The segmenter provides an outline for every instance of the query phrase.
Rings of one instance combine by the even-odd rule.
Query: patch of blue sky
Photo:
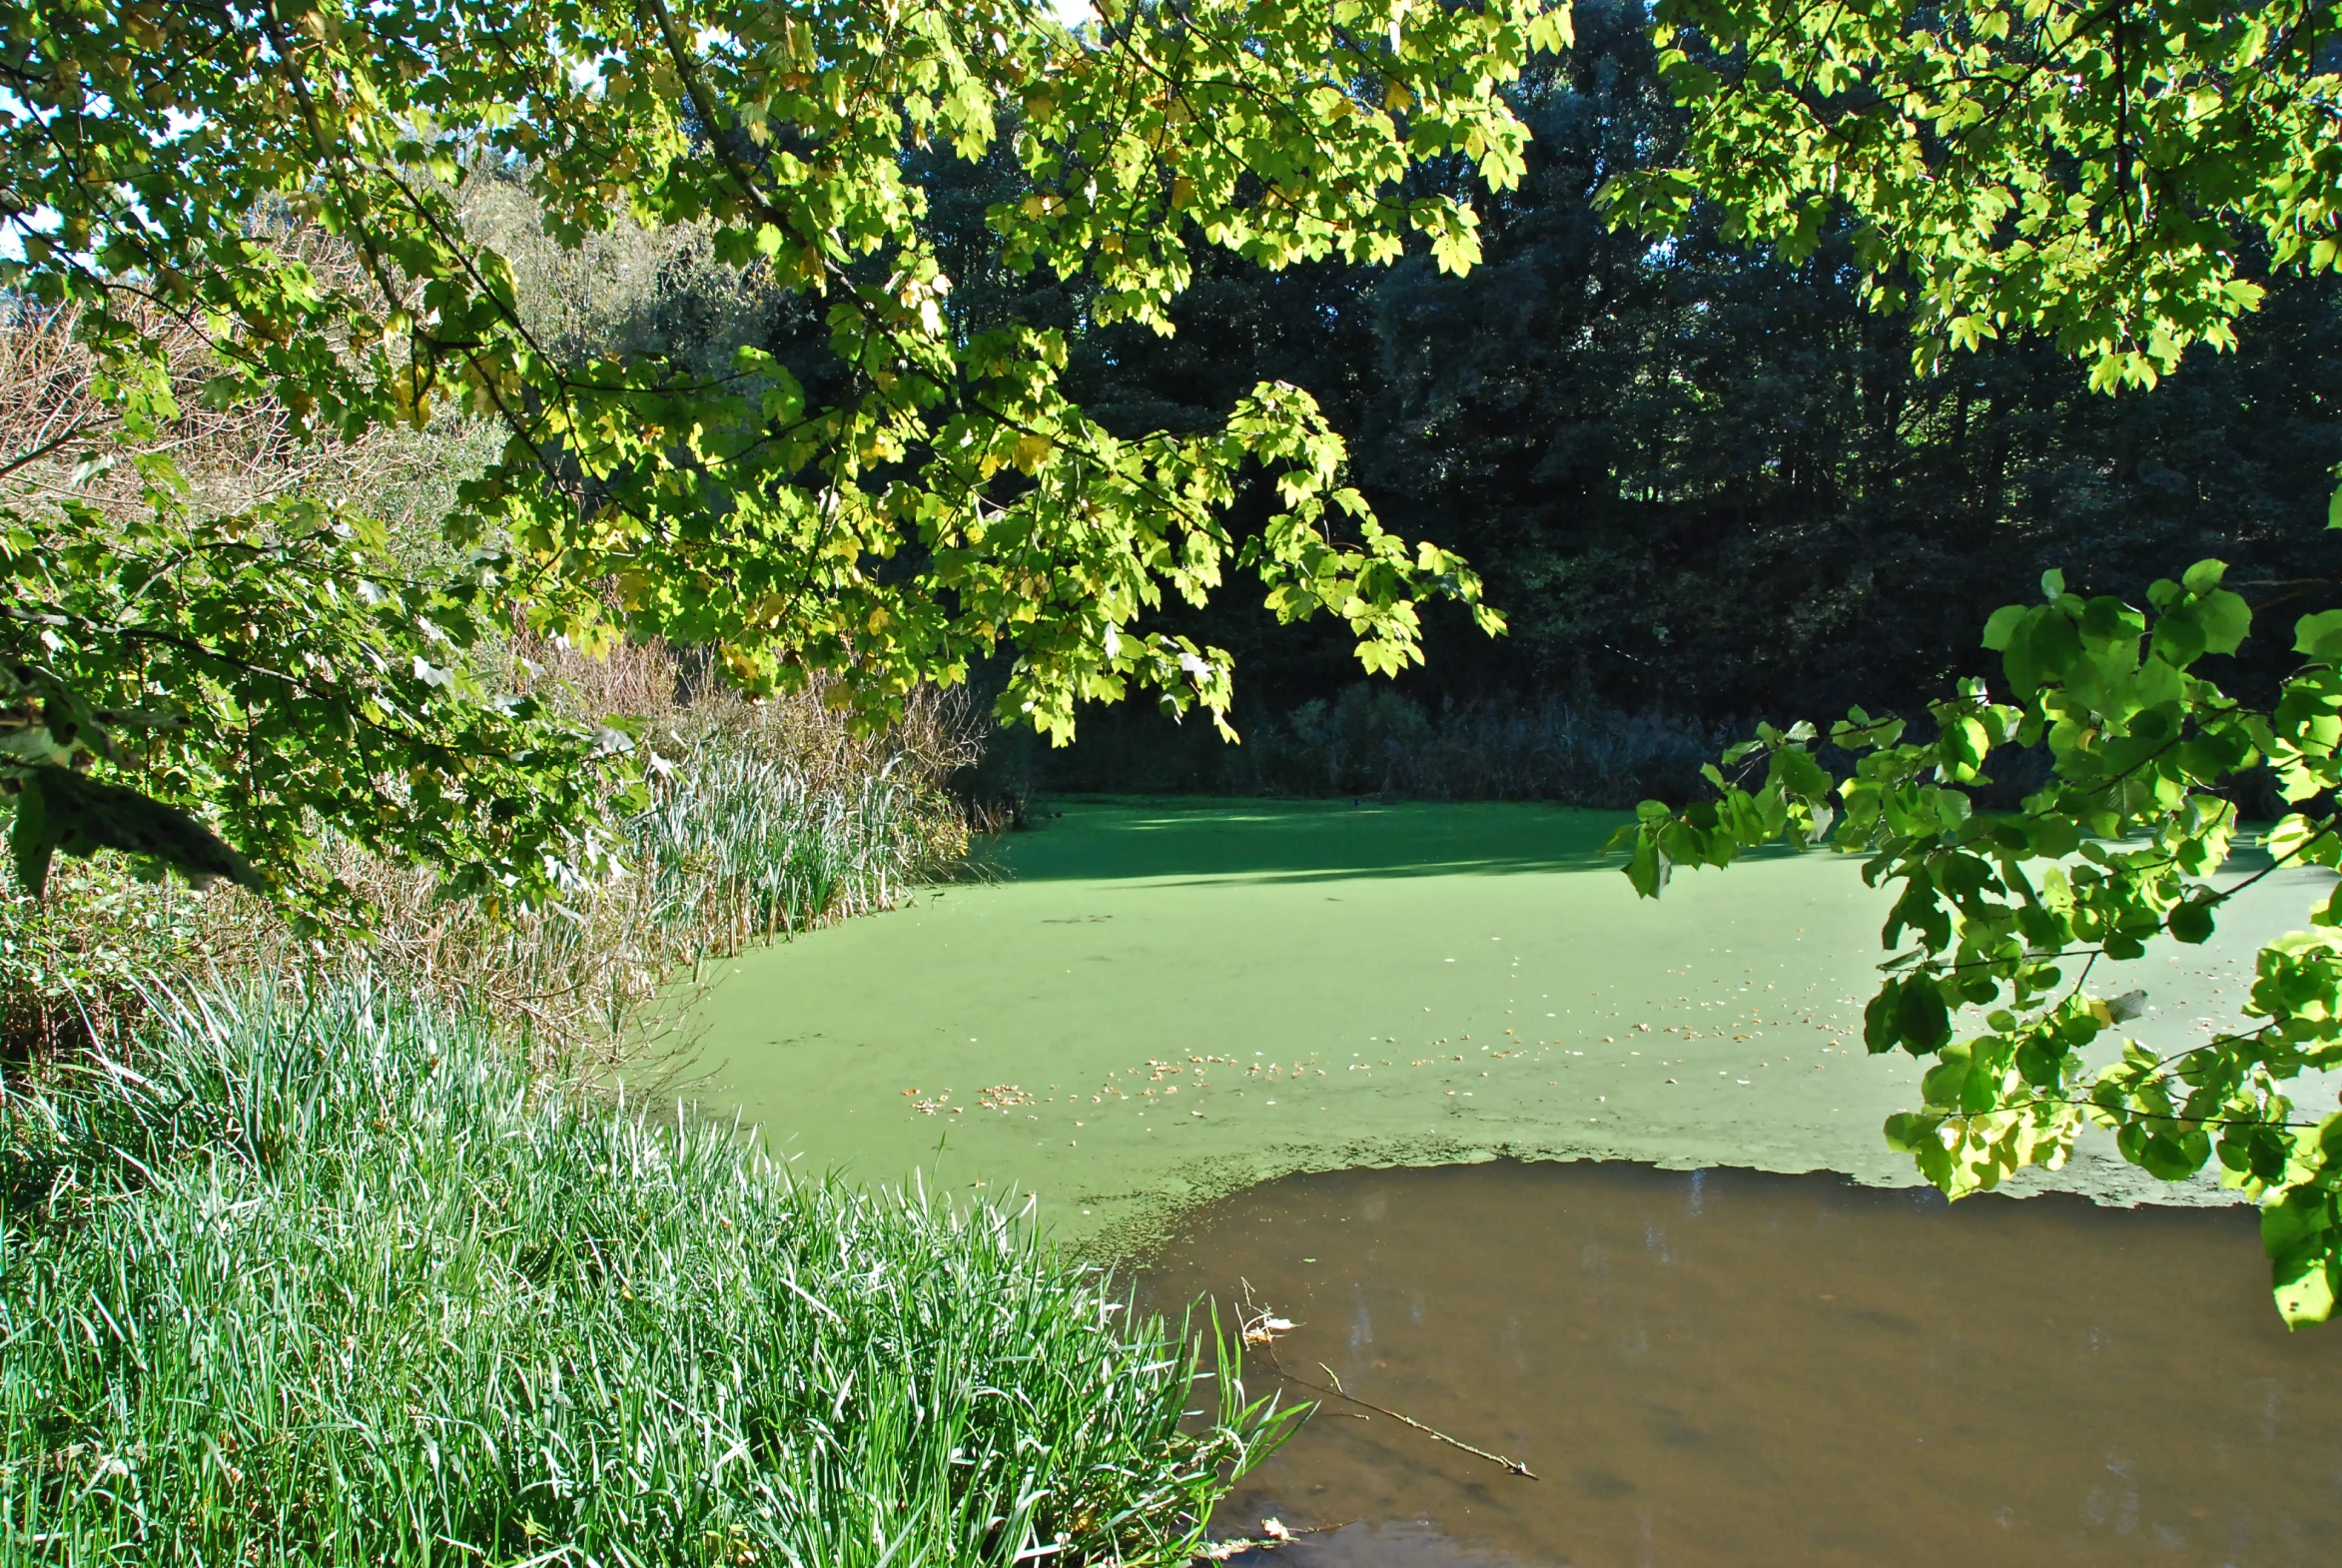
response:
[[[0,225],[0,261],[19,262],[24,260],[24,237],[28,234],[55,234],[60,218],[53,208],[43,206],[26,212],[9,214],[7,223]],[[154,139],[157,145],[167,145],[199,131],[205,123],[203,116],[174,108],[165,111],[163,129]],[[0,116],[19,121],[37,118],[39,112],[13,93],[0,88]],[[106,113],[107,103],[101,95],[84,107],[84,114],[99,115]],[[145,223],[145,212],[133,202],[131,209]]]

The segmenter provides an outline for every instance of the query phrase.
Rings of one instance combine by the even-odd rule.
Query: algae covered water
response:
[[[1220,1508],[1226,1534],[1336,1526],[1277,1555],[1301,1567],[1533,1564],[1597,1568],[1739,1568],[1747,1564],[2256,1567],[2332,1563],[2342,1526],[2342,1332],[2286,1332],[2269,1303],[2253,1214],[2232,1209],[2102,1208],[2070,1196],[1968,1199],[1860,1187],[1833,1176],[1497,1163],[1477,1167],[1292,1176],[1198,1210],[1148,1275],[1152,1299],[1170,1307],[1205,1292],[1237,1312],[1246,1298],[1295,1324],[1273,1347],[1281,1365],[1528,1465],[1533,1481],[1331,1400]],[[1277,1382],[1257,1349],[1246,1362],[1251,1393]]]
[[[1863,1056],[1860,1007],[1874,991],[1884,896],[1863,886],[1855,861],[1826,853],[1760,857],[1723,874],[1680,875],[1660,902],[1637,900],[1600,847],[1619,817],[1545,806],[1125,801],[1078,805],[1000,843],[1000,875],[739,958],[699,1009],[692,1075],[709,1114],[740,1117],[798,1169],[993,1194],[1027,1188],[1060,1235],[1128,1250],[1195,1201],[1295,1172],[1497,1159],[1633,1159],[1664,1166],[1839,1171],[1869,1182],[1913,1183],[1909,1161],[1884,1147],[1882,1120],[1918,1102],[1915,1064]],[[2320,871],[2272,875],[2229,908],[2214,946],[2141,961],[2109,991],[2144,986],[2153,1010],[2130,1030],[2167,1050],[2236,1011],[2257,942],[2300,923]],[[2065,1172],[2021,1178],[2124,1202],[2175,1194],[2111,1156],[2086,1150]]]

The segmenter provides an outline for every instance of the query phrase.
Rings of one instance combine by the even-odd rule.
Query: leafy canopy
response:
[[[1931,1058],[1922,1110],[1889,1119],[1887,1137],[1952,1197],[1991,1187],[2017,1168],[2061,1165],[2083,1126],[2110,1129],[2124,1159],[2174,1181],[2216,1164],[2222,1182],[2260,1198],[2276,1303],[2289,1324],[2327,1320],[2342,1296],[2342,1113],[2313,1114],[2293,1097],[2302,1074],[2342,1066],[2342,889],[2321,901],[2308,929],[2264,946],[2243,1022],[2166,1057],[2124,1040],[2114,1061],[2092,1068],[2083,1054],[2145,1002],[2088,990],[2097,961],[2137,958],[2157,939],[2203,944],[2237,892],[2284,866],[2342,867],[2342,609],[2299,618],[2294,669],[2265,708],[2223,691],[2202,665],[2243,645],[2253,615],[2211,559],[2150,587],[2146,607],[2072,592],[2050,571],[2039,604],[1999,609],[1982,631],[2004,680],[1969,680],[1932,709],[1933,739],[1907,741],[1904,722],[1855,710],[1829,729],[1768,726],[1706,771],[1717,797],[1679,809],[1651,800],[1615,838],[1637,892],[1656,897],[1676,864],[1724,866],[1761,843],[1824,843],[1867,854],[1866,879],[1899,890],[1881,939],[1892,957],[1865,1018],[1868,1049]],[[1659,8],[1664,75],[1693,116],[1686,168],[1622,176],[1608,190],[1614,219],[1676,227],[1699,196],[1720,204],[1739,231],[1806,255],[1830,222],[1852,219],[1875,303],[1917,312],[1924,360],[2009,329],[2050,330],[2105,389],[2154,383],[2196,341],[2227,347],[2235,318],[2259,303],[2248,254],[2316,270],[2335,265],[2342,161],[2330,2],[2153,0],[2108,5],[1671,0]],[[2220,882],[2238,833],[2238,786],[2263,771],[2296,809],[2265,834],[2266,868]],[[2013,812],[1977,809],[1994,754],[2045,746],[2054,774]],[[1823,742],[1858,760],[1844,778],[1823,766]]]
[[[1842,217],[1859,223],[1858,253],[1875,304],[1915,315],[1923,363],[2009,331],[2040,330],[2089,363],[2094,387],[2153,386],[2195,342],[2230,348],[2235,320],[2261,302],[2254,249],[2276,264],[2331,269],[2342,246],[2342,150],[2333,0],[1958,0],[1931,6],[1908,0],[1664,0],[1657,8],[1662,77],[1691,118],[1681,167],[1624,173],[1604,191],[1612,218],[1667,233],[1683,229],[1698,198],[1723,204],[1734,230],[1803,260]]]
[[[385,853],[446,867],[445,891],[488,898],[557,896],[568,879],[607,865],[612,847],[598,824],[602,766],[631,744],[622,733],[555,722],[533,697],[491,691],[463,655],[494,611],[492,574],[478,570],[441,584],[400,572],[376,525],[297,496],[219,520],[192,518],[182,497],[158,493],[152,513],[120,525],[75,502],[39,529],[17,518],[0,541],[9,628],[26,642],[0,670],[0,764],[18,785],[12,840],[18,881],[38,896],[52,855],[113,848],[201,883],[217,878],[296,896],[305,918],[358,914],[348,888],[304,874],[322,822]],[[171,800],[202,802],[228,817],[242,852],[230,848]],[[88,775],[93,763],[135,777],[137,788]]]
[[[1208,428],[1115,435],[1064,393],[1065,334],[1011,318],[979,330],[954,326],[913,154],[1013,146],[1020,188],[986,215],[1010,265],[1077,285],[1087,321],[1170,329],[1169,304],[1188,282],[1185,231],[1269,268],[1327,256],[1386,262],[1412,239],[1459,272],[1478,256],[1470,203],[1409,186],[1423,160],[1469,159],[1492,189],[1519,179],[1525,134],[1500,91],[1532,51],[1567,44],[1568,10],[1542,0],[1101,3],[1099,24],[1071,33],[1037,0],[505,0],[0,1],[0,222],[23,252],[0,276],[11,300],[77,312],[128,440],[153,439],[181,410],[150,319],[155,310],[205,328],[218,363],[200,397],[215,407],[275,398],[321,441],[460,407],[508,438],[439,524],[465,565],[310,651],[361,688],[321,707],[300,696],[301,670],[264,675],[175,607],[175,574],[192,561],[220,627],[249,599],[265,609],[273,572],[337,604],[368,593],[341,540],[364,541],[363,518],[187,516],[167,460],[150,452],[160,577],[92,592],[83,577],[106,543],[90,518],[9,516],[14,730],[69,748],[101,709],[173,708],[187,722],[148,734],[153,791],[224,811],[239,844],[276,852],[304,817],[532,897],[592,858],[559,843],[576,805],[557,755],[582,745],[532,713],[488,700],[397,701],[395,666],[452,668],[492,608],[514,604],[532,629],[591,646],[626,631],[715,647],[733,678],[758,691],[828,671],[861,717],[883,722],[919,681],[957,681],[978,656],[1015,655],[1002,711],[1067,740],[1077,704],[1151,689],[1174,714],[1198,705],[1223,727],[1232,674],[1225,654],[1145,626],[1167,591],[1200,602],[1232,564],[1256,575],[1278,617],[1340,616],[1369,672],[1419,662],[1417,600],[1444,595],[1500,629],[1459,557],[1388,533],[1344,477],[1345,447],[1303,390],[1264,382]],[[465,237],[461,189],[489,177],[522,181],[564,245],[621,222],[701,228],[719,259],[820,304],[828,334],[821,375],[750,345],[713,377],[656,356],[563,359],[526,329],[507,261]],[[159,616],[211,657],[202,696],[146,662]],[[1273,500],[1266,523],[1239,540],[1225,517],[1247,464],[1265,470]],[[24,863],[104,836],[41,824],[71,792],[44,790]],[[232,754],[231,731],[262,710],[270,748],[309,760],[270,771]],[[385,753],[336,752],[356,730],[396,736]],[[351,265],[312,265],[324,244]]]

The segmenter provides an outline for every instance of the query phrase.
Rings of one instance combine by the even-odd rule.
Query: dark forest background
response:
[[[1905,323],[1866,310],[1843,242],[1798,267],[1735,247],[1709,224],[1666,246],[1603,227],[1593,197],[1615,171],[1672,159],[1680,123],[1657,83],[1641,5],[1580,0],[1576,51],[1541,63],[1515,90],[1535,143],[1519,190],[1477,197],[1486,260],[1466,278],[1442,277],[1425,255],[1380,270],[1326,263],[1270,274],[1198,243],[1175,337],[1088,325],[1080,290],[1001,268],[983,214],[1012,188],[1004,165],[938,161],[931,217],[965,326],[1014,311],[1065,328],[1076,345],[1076,387],[1092,411],[1123,431],[1209,426],[1256,381],[1281,378],[1310,390],[1351,441],[1354,478],[1390,526],[1464,552],[1511,626],[1493,641],[1443,605],[1427,611],[1426,667],[1367,686],[1338,625],[1278,627],[1238,579],[1206,609],[1167,608],[1166,623],[1236,654],[1238,748],[1136,704],[1086,713],[1079,744],[1059,752],[1004,731],[976,788],[1013,798],[1037,789],[1553,796],[1605,805],[1696,788],[1696,763],[1759,719],[1833,718],[1853,703],[1907,714],[1987,665],[1976,639],[1993,607],[2030,596],[2052,565],[2079,591],[2141,599],[2149,581],[2218,555],[2264,618],[2248,665],[2220,676],[2249,691],[2281,670],[2297,598],[2342,573],[2342,538],[2322,526],[2342,441],[2342,302],[2335,277],[2278,277],[2235,354],[2200,351],[2152,392],[2105,396],[2045,341],[2001,341],[1920,376]],[[794,303],[766,325],[776,353],[821,332],[816,306]],[[1469,182],[1461,162],[1426,178]]]

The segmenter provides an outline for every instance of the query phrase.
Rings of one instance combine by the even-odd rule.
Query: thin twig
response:
[[[1272,1368],[1282,1380],[1384,1415],[1445,1444],[1498,1465],[1513,1474],[1530,1479],[1539,1479],[1524,1463],[1472,1445],[1402,1413],[1349,1394],[1331,1368],[1319,1363],[1331,1381],[1330,1386],[1299,1377],[1283,1367],[1274,1349],[1274,1331],[1269,1327],[1270,1315],[1265,1308],[1256,1310],[1248,1323],[1239,1317],[1242,1341],[1261,1345]],[[1246,1292],[1247,1307],[1250,1303],[1248,1284]]]

